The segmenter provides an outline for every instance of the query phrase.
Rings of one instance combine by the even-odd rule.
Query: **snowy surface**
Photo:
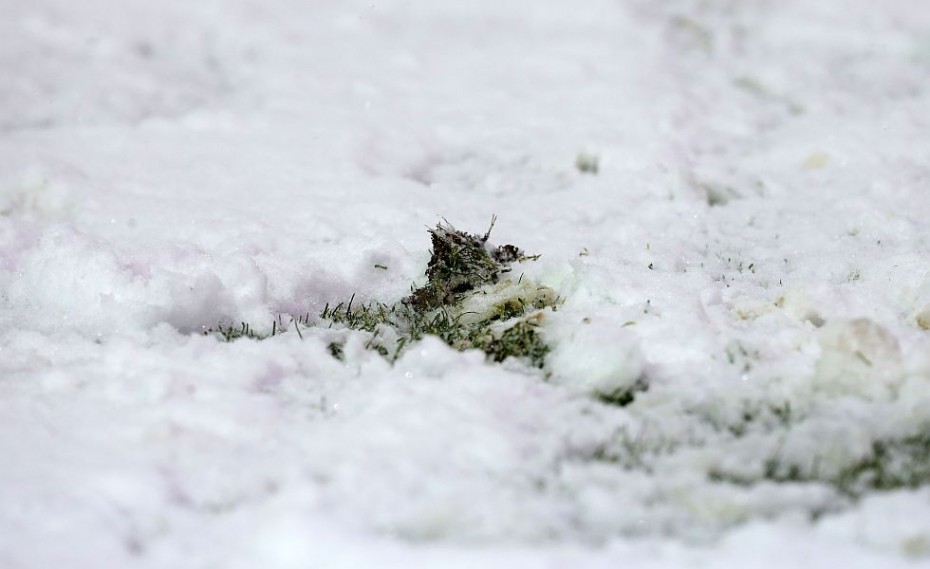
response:
[[[828,0],[504,2],[364,1],[0,0],[0,567],[192,567],[912,567],[930,562],[930,481],[917,478],[904,487],[844,491],[835,483],[883,443],[930,438],[930,12],[922,2]],[[224,343],[199,332],[220,322],[269,328],[275,315],[316,315],[326,303],[357,297],[393,303],[422,278],[430,246],[426,229],[444,217],[463,230],[483,232],[493,213],[500,217],[491,239],[543,255],[520,269],[566,299],[542,327],[554,348],[545,374],[511,361],[496,365],[428,339],[391,365],[363,347],[365,334],[311,327],[267,340]],[[604,405],[590,395],[599,385],[649,383],[629,406]],[[894,478],[928,465],[913,444],[881,465]],[[597,174],[576,170],[578,154],[598,157]],[[333,338],[347,338],[344,363],[326,351]]]

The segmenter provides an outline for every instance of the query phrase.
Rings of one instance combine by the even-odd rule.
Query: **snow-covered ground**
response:
[[[788,0],[389,1],[185,0],[0,0],[0,568],[200,567],[913,567],[930,562],[930,12],[920,1]],[[557,290],[565,302],[540,328],[553,349],[544,372],[453,350],[431,338],[410,349],[393,366],[363,346],[366,334],[312,326],[263,341],[224,342],[200,332],[221,323],[270,328],[276,315],[311,315],[346,298],[395,302],[422,280],[430,248],[426,230],[444,217],[461,229],[482,234],[494,213],[500,217],[491,238],[543,256],[520,273]],[[635,381],[649,386],[627,406],[603,404],[591,394],[598,386]],[[598,173],[579,172],[577,156],[597,157]],[[345,337],[345,362],[331,357],[326,345]]]

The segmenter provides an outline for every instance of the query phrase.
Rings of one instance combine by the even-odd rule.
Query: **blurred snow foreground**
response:
[[[930,85],[930,13],[919,1],[785,1],[394,2],[4,0],[0,8],[0,567],[26,567],[739,566],[909,567],[930,561]],[[498,363],[427,336],[391,362],[365,347],[371,333],[327,326],[318,317],[328,302],[396,302],[424,283],[431,228],[444,216],[463,230],[482,232],[493,213],[500,219],[491,239],[543,255],[513,273],[556,292],[562,303],[537,328],[551,349],[541,370],[513,358]],[[246,322],[265,332],[278,317],[304,319],[303,333],[225,342],[201,330]],[[637,381],[646,388],[622,399],[597,395]]]

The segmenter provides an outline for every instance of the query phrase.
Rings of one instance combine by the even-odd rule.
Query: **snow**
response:
[[[930,99],[930,13],[916,2],[625,0],[474,2],[123,1],[4,0],[0,7],[0,433],[0,567],[366,567],[370,566],[697,567],[915,567],[930,559],[930,241],[927,140]],[[395,302],[424,280],[431,226],[446,218],[458,228],[481,234],[496,213],[492,242],[514,244],[541,259],[518,265],[523,280],[552,288],[565,302],[540,327],[554,348],[542,372],[510,360],[497,365],[428,337],[391,364],[365,348],[365,333],[313,325],[265,340],[224,343],[202,329],[247,321],[260,330],[350,298]],[[645,385],[628,406],[602,404],[594,395]],[[327,345],[344,339],[344,362],[331,357]],[[576,169],[578,157],[597,159],[597,173]]]

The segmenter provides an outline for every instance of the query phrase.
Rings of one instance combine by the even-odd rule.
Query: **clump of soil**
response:
[[[510,265],[514,262],[539,258],[525,256],[519,248],[513,245],[504,245],[494,248],[489,245],[488,241],[496,219],[492,219],[491,227],[482,237],[457,230],[447,222],[429,230],[432,244],[432,254],[426,270],[427,284],[413,292],[406,301],[417,310],[428,310],[455,304],[466,294],[480,287],[498,282],[501,274],[510,272]]]

